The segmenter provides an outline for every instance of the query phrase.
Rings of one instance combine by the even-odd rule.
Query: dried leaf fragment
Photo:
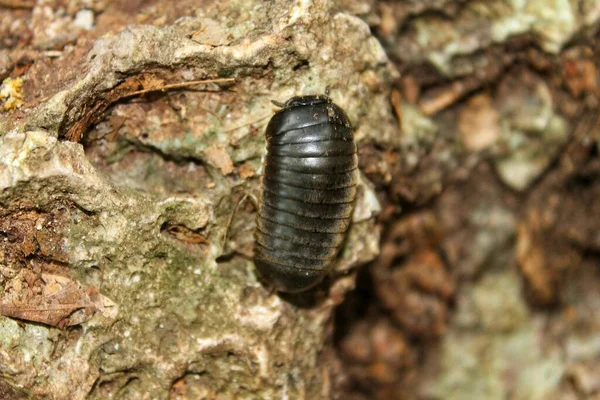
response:
[[[0,314],[8,317],[37,322],[61,328],[74,325],[80,324],[90,319],[95,313],[99,312],[107,318],[115,318],[119,309],[113,301],[99,293],[98,289],[93,286],[83,289],[79,283],[63,276],[42,273],[40,279],[31,279],[25,274],[21,274],[13,279],[6,287],[0,307]]]
[[[250,162],[246,162],[244,163],[238,167],[238,171],[240,178],[244,179],[245,180],[254,176],[256,172]]]
[[[233,163],[229,155],[224,147],[220,145],[212,145],[203,152],[207,162],[220,170],[223,175],[228,175],[232,173],[234,169]]]
[[[177,239],[187,243],[194,244],[206,244],[210,242],[200,233],[184,226],[185,225],[168,223],[162,228],[167,232],[173,236]]]

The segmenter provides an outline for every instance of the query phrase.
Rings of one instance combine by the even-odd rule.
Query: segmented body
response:
[[[344,111],[326,96],[302,96],[290,99],[271,119],[266,130],[267,149],[257,222],[255,254],[255,263],[262,277],[280,291],[297,292],[308,289],[319,283],[327,273],[328,267],[340,249],[351,221],[357,181],[357,151],[350,122]]]

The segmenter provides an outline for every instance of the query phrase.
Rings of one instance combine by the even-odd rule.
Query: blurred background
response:
[[[401,73],[390,96],[404,135],[402,150],[381,149],[376,146],[361,149],[361,163],[367,176],[375,183],[384,208],[379,220],[383,227],[380,257],[360,270],[357,288],[336,313],[338,350],[350,369],[349,391],[357,398],[404,398],[397,393],[416,393],[418,398],[463,399],[578,399],[600,397],[599,317],[600,181],[598,90],[598,2],[546,1],[431,1],[371,1],[372,13],[363,16]]]

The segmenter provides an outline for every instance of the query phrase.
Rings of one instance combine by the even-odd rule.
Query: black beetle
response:
[[[271,119],[266,129],[267,153],[264,165],[255,237],[256,241],[254,261],[261,277],[279,291],[293,293],[304,291],[318,284],[328,272],[328,267],[339,251],[351,221],[356,192],[358,167],[357,150],[350,122],[345,112],[325,95],[291,97]]]

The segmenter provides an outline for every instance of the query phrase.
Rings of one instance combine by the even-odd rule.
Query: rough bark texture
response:
[[[0,397],[62,399],[224,398],[549,399],[589,398],[600,395],[600,291],[600,167],[598,47],[600,1],[351,0],[177,1],[0,0],[0,313]],[[293,95],[323,93],[329,86],[332,99],[346,110],[356,128],[362,174],[358,202],[347,242],[327,282],[306,295],[285,296],[272,293],[257,278],[251,261],[255,211],[250,199],[257,191],[265,145],[263,129],[274,109],[271,100],[284,101]],[[190,85],[194,81],[211,79],[216,82]]]

